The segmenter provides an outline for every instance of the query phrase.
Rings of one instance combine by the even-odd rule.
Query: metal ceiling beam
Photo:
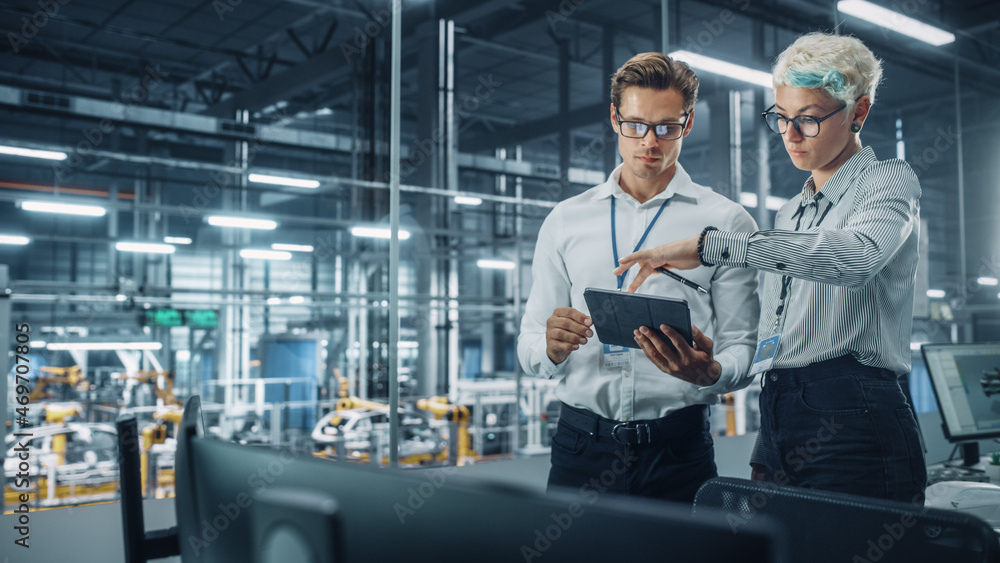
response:
[[[297,94],[327,82],[333,75],[348,67],[346,59],[338,48],[317,55],[294,67],[260,82],[245,90],[239,92],[204,111],[205,116],[226,117],[234,115],[237,110],[256,111],[280,101],[285,100]]]

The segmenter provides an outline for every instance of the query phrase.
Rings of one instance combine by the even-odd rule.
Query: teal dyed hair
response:
[[[800,37],[778,57],[772,70],[772,75],[775,86],[786,86],[822,89],[832,98],[842,101],[850,108],[858,98],[866,95],[874,102],[875,92],[882,76],[882,64],[858,38],[820,33],[810,33]]]
[[[844,75],[838,70],[832,69],[822,74],[801,71],[795,68],[789,68],[785,75],[789,85],[794,87],[815,88],[821,88],[825,90],[834,98],[840,99],[844,98],[846,85]]]

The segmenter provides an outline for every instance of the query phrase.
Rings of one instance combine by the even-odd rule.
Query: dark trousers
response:
[[[760,398],[761,426],[759,441],[766,467],[767,479],[777,483],[922,504],[926,478],[926,467],[914,413],[905,398],[894,374],[886,370],[862,365],[849,354],[801,368],[772,370],[764,373]]]
[[[634,422],[624,425],[588,411],[563,404],[557,430],[552,439],[551,466],[547,489],[561,488],[578,493],[585,502],[595,502],[604,494],[623,494],[691,503],[699,487],[707,480],[717,475],[707,405],[696,405],[682,409],[660,419]],[[619,425],[619,432],[610,432]]]

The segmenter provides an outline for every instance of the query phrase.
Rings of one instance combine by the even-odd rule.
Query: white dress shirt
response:
[[[616,233],[619,258],[630,255],[664,200],[670,200],[642,246],[649,248],[698,234],[706,226],[715,225],[728,231],[757,231],[755,222],[741,206],[694,182],[678,162],[675,176],[661,193],[641,204],[619,187],[621,166],[615,169],[606,182],[558,204],[540,227],[532,267],[532,284],[518,338],[518,356],[525,372],[547,378],[562,377],[555,391],[561,401],[612,419],[624,421],[659,418],[688,405],[718,403],[718,394],[742,388],[753,379],[746,376],[755,347],[759,307],[756,272],[745,268],[720,266],[696,268],[679,273],[710,291],[707,296],[664,275],[651,275],[640,289],[640,293],[683,299],[689,303],[692,322],[714,341],[714,356],[723,368],[718,383],[703,388],[663,373],[638,349],[628,349],[631,359],[629,367],[607,367],[603,363],[603,347],[596,334],[560,364],[555,364],[546,356],[546,321],[558,307],[571,307],[589,316],[583,290],[590,288],[617,289],[611,231],[611,196],[616,198]],[[638,268],[630,269],[624,287],[628,285]]]
[[[782,337],[771,369],[794,368],[851,353],[863,365],[891,370],[898,375],[910,371],[910,345],[915,275],[918,257],[920,185],[908,163],[898,159],[878,160],[870,147],[865,147],[843,164],[815,195],[812,176],[807,180],[801,193],[783,206],[776,214],[775,230],[754,233],[711,231],[705,238],[702,256],[707,263],[746,267],[764,272],[761,286],[763,306],[759,324],[761,340],[780,331]],[[783,277],[791,277],[781,319],[776,315]]]

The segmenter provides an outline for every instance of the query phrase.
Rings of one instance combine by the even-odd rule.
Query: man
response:
[[[610,116],[623,162],[604,183],[558,204],[540,228],[532,269],[533,282],[519,336],[518,355],[526,373],[560,380],[556,392],[563,404],[553,444],[549,487],[572,487],[590,499],[605,491],[690,502],[701,483],[717,474],[707,406],[718,402],[718,396],[750,383],[745,377],[753,351],[759,309],[755,274],[742,268],[702,267],[687,273],[690,280],[710,290],[706,296],[666,276],[654,276],[645,288],[648,293],[687,300],[691,310],[695,346],[679,340],[677,350],[657,366],[635,348],[613,349],[597,341],[583,295],[586,288],[622,289],[626,279],[610,273],[621,257],[642,247],[644,240],[678,239],[697,234],[708,225],[721,222],[733,231],[754,231],[757,225],[742,207],[694,182],[677,161],[683,140],[693,128],[698,79],[686,65],[658,53],[642,53],[627,61],[612,78]]]

